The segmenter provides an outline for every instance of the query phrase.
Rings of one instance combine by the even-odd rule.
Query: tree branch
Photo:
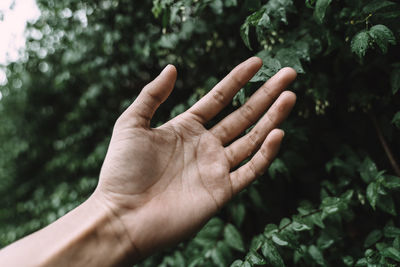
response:
[[[388,158],[390,163],[396,174],[396,175],[400,177],[400,168],[395,159],[384,137],[377,120],[374,114],[372,112],[370,115],[371,118],[376,131],[381,144]]]

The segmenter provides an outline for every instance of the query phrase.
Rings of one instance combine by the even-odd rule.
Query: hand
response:
[[[287,117],[295,102],[295,95],[288,91],[281,93],[297,76],[292,68],[284,68],[257,90],[244,105],[210,129],[205,129],[204,124],[220,112],[259,69],[263,63],[259,58],[253,57],[239,65],[190,109],[161,126],[154,129],[149,127],[151,118],[160,104],[164,102],[173,89],[177,74],[175,67],[171,65],[167,66],[156,79],[146,86],[131,106],[120,116],[115,125],[109,148],[101,171],[99,185],[93,195],[108,207],[123,226],[132,245],[132,249],[142,257],[156,249],[179,241],[195,232],[230,199],[250,183],[267,168],[277,153],[284,134],[282,130],[274,129]],[[251,131],[231,144],[228,144],[255,122],[258,122]],[[238,165],[253,154],[252,158],[246,164],[235,170]],[[262,116],[269,106],[269,111]]]

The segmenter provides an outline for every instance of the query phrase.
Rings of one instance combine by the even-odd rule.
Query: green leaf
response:
[[[210,220],[196,236],[194,239],[194,242],[203,246],[207,246],[215,243],[216,241],[220,236],[223,230],[224,224],[222,220],[218,218],[215,217]]]
[[[282,48],[276,53],[276,57],[275,58],[279,60],[282,66],[289,67],[291,67],[296,70],[297,73],[305,73],[305,72],[301,63],[300,60],[299,56],[297,52],[294,48]]]
[[[320,265],[324,265],[324,260],[323,255],[319,248],[318,249],[315,245],[312,245],[308,248],[308,252],[312,258],[313,258],[316,263]]]
[[[232,7],[237,6],[237,0],[225,0],[225,6],[228,7]]]
[[[278,245],[281,246],[287,246],[289,243],[281,238],[281,237],[276,234],[273,234],[272,237],[272,241]]]
[[[249,23],[245,22],[240,28],[240,35],[242,39],[246,46],[247,47],[251,50],[252,50],[250,43],[249,32],[250,27]]]
[[[375,0],[371,2],[364,6],[363,11],[363,13],[367,14],[374,13],[384,8],[390,7],[396,5],[393,2],[384,0]]]
[[[368,157],[366,157],[363,162],[360,168],[360,175],[364,182],[369,183],[373,181],[377,178],[378,171],[376,166],[374,162]]]
[[[219,241],[216,246],[212,251],[211,253],[211,257],[214,263],[218,266],[223,267],[227,266],[227,265],[230,260],[232,256],[231,252],[228,246],[228,245],[221,241]]]
[[[265,265],[266,263],[265,259],[259,254],[256,251],[252,250],[247,254],[246,259],[246,261],[253,265]]]
[[[269,224],[265,227],[264,231],[264,235],[267,237],[271,237],[274,233],[278,232],[278,228],[277,225],[273,224]]]
[[[400,236],[397,236],[393,241],[393,247],[397,248],[395,249],[400,249]]]
[[[281,219],[279,226],[279,228],[287,227],[287,224],[288,226],[291,222],[292,221],[288,218],[285,217]]]
[[[240,30],[240,34],[242,39],[247,47],[251,50],[252,50],[250,43],[249,32],[249,30],[251,26],[256,26],[261,18],[263,13],[264,13],[265,9],[261,9],[248,16],[246,19],[244,23],[241,27]]]
[[[398,68],[394,68],[391,73],[390,78],[392,93],[395,94],[397,93],[400,88],[400,67],[396,67]],[[397,127],[400,128],[400,121],[399,124],[396,124]]]
[[[363,267],[368,265],[368,263],[366,259],[367,258],[362,258],[358,260],[355,265],[356,267],[360,267],[363,266]]]
[[[392,120],[392,124],[393,124],[398,128],[400,129],[400,111],[398,112],[394,115],[394,116]],[[397,177],[398,180],[400,180],[400,177]]]
[[[312,215],[310,216],[311,220],[313,223],[321,228],[325,228],[325,226],[322,219],[322,215],[320,212]]]
[[[231,224],[227,224],[224,230],[224,237],[227,244],[234,249],[243,252],[245,251],[244,244],[241,235],[237,229]]]
[[[343,204],[340,198],[334,197],[325,197],[322,202],[320,206],[322,209],[322,213],[321,218],[323,219],[327,217],[328,215],[336,213],[340,211],[340,208],[343,208]]]
[[[276,158],[269,167],[268,170],[268,172],[271,178],[274,179],[276,178],[277,173],[288,174],[289,172],[285,164],[281,159],[277,158]]]
[[[230,206],[230,213],[234,222],[237,227],[240,227],[242,224],[244,220],[246,213],[246,211],[245,206],[243,202],[239,202]]]
[[[388,247],[389,245],[386,243],[382,242],[377,242],[379,243],[376,243],[375,247],[379,250],[377,251],[382,251]]]
[[[221,15],[223,12],[223,4],[222,0],[215,0],[213,1],[209,4],[211,8],[216,15]]]
[[[366,196],[372,208],[375,209],[377,200],[378,198],[378,184],[374,182],[373,182],[369,184],[366,191]]]
[[[379,24],[381,25],[376,25],[372,27],[369,31],[369,34],[384,54],[387,53],[387,50],[388,44],[396,45],[396,40],[393,33],[389,28],[384,25]]]
[[[258,54],[259,57],[263,60],[263,64],[259,71],[256,74],[250,81],[251,82],[265,82],[274,75],[281,69],[281,65],[279,61],[263,53],[264,54]],[[269,173],[272,178],[274,178],[276,172],[285,172],[284,168],[286,168],[285,166],[281,166],[279,162],[275,163],[277,159],[275,159],[271,165],[269,169]],[[272,167],[273,169],[274,170],[270,171]],[[272,171],[272,176],[271,174]]]
[[[398,262],[400,262],[400,251],[397,249],[393,247],[389,247],[385,249],[380,253],[384,256],[392,259]]]
[[[347,266],[353,266],[354,262],[354,261],[353,257],[348,255],[349,256],[344,256],[342,259],[343,263]]]
[[[351,48],[352,52],[356,53],[359,57],[360,58],[364,57],[368,48],[369,48],[370,44],[370,35],[364,30],[354,36],[351,42]]]
[[[261,195],[256,187],[252,186],[248,188],[248,190],[249,194],[248,194],[252,202],[255,206],[261,210],[264,210],[265,208],[264,201]]]
[[[390,214],[394,216],[396,216],[395,204],[393,199],[391,195],[380,195],[379,199],[377,202],[377,207],[381,209],[381,210]]]
[[[378,263],[379,259],[379,255],[378,252],[372,249],[367,249],[364,254],[366,259],[369,264],[374,264]]]
[[[242,267],[243,263],[243,261],[241,260],[236,260],[229,266],[232,267]]]
[[[312,228],[305,224],[297,221],[293,221],[292,225],[292,229],[297,232],[308,230],[312,229]]]
[[[383,232],[384,236],[388,238],[395,238],[400,236],[400,228],[399,228],[392,226],[388,225],[384,227]]]
[[[364,247],[366,248],[371,246],[377,242],[381,239],[383,235],[382,236],[382,231],[378,230],[374,230],[367,236],[364,242]]]
[[[263,256],[265,257],[266,263],[268,266],[279,267],[285,266],[285,265],[282,258],[273,243],[271,243],[268,239],[263,245],[261,249]]]
[[[315,3],[314,17],[318,23],[322,24],[326,13],[326,11],[331,2],[331,0],[317,0],[316,5]]]

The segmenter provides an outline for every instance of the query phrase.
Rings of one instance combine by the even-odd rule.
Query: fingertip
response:
[[[297,73],[295,69],[290,67],[285,67],[281,70],[283,71],[287,74],[286,75],[290,76],[293,80],[294,79],[297,77]]]
[[[168,64],[163,70],[161,73],[162,74],[167,73],[171,75],[177,76],[177,70],[175,66],[171,64]]]
[[[272,139],[276,140],[277,138],[279,141],[284,138],[285,132],[281,129],[274,129],[270,132],[269,136],[270,135]]]
[[[291,91],[285,91],[280,94],[291,101],[289,102],[295,103],[297,99],[297,97],[295,93]]]
[[[256,56],[254,56],[250,58],[252,61],[255,61],[253,62],[261,67],[263,64],[263,62],[261,58]]]

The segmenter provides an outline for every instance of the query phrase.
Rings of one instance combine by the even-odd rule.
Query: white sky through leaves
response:
[[[25,28],[28,21],[36,21],[40,15],[40,12],[36,4],[35,0],[0,0],[0,85],[3,85],[7,83],[6,74],[5,76],[4,67],[9,63],[18,60],[20,57],[20,52],[25,48]],[[0,99],[2,98],[1,91],[0,93]]]

